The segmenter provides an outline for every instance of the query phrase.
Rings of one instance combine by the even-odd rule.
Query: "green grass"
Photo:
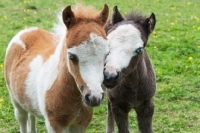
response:
[[[196,133],[200,131],[200,51],[200,0],[175,0],[171,1],[161,0],[156,0],[152,1],[146,0],[126,0],[122,1],[118,0],[111,0],[107,2],[104,0],[94,2],[93,0],[86,0],[85,4],[94,6],[99,10],[102,8],[104,3],[107,3],[111,11],[114,6],[118,4],[118,8],[122,13],[126,13],[133,9],[140,11],[149,16],[153,12],[156,14],[157,22],[155,31],[151,35],[146,48],[152,60],[157,77],[157,91],[155,97],[155,102],[156,106],[153,123],[154,131],[157,133]],[[20,30],[26,27],[35,26],[49,30],[50,30],[55,20],[55,14],[62,6],[66,6],[70,4],[74,4],[79,2],[79,0],[74,1],[72,0],[57,2],[53,0],[46,1],[38,0],[1,0],[0,3],[0,79],[0,133],[19,133],[19,126],[14,116],[13,109],[5,83],[3,65],[5,52],[7,45],[13,36]],[[106,128],[106,115],[107,111],[106,104],[106,99],[105,99],[101,106],[94,109],[93,119],[87,131],[89,133],[104,133]],[[138,131],[134,110],[130,114],[130,124],[131,132],[134,133]],[[37,123],[38,131],[42,133],[46,132],[44,122],[41,118]]]

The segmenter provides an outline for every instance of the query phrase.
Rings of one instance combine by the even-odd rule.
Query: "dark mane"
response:
[[[146,46],[146,43],[151,32],[154,30],[156,22],[156,18],[154,13],[151,14],[150,17],[147,17],[141,13],[137,12],[138,11],[132,10],[132,11],[128,13],[123,17],[119,11],[118,10],[116,5],[113,10],[112,18],[108,21],[104,28],[106,32],[107,35],[114,30],[120,25],[127,24],[131,24],[137,27],[143,35],[142,37],[145,44]]]
[[[146,19],[147,19],[147,17],[143,15],[144,14],[138,12],[134,10],[132,10],[132,11],[128,13],[123,16],[120,14],[122,18],[118,18],[122,20],[118,22],[114,24],[113,25],[114,21],[113,23],[113,17],[112,19],[111,17],[107,23],[104,28],[107,34],[111,31],[108,31],[114,27],[118,27],[114,25],[116,24],[123,21],[123,23],[129,23],[131,21],[135,23],[135,24],[139,24],[143,25],[144,24]],[[118,15],[117,17],[119,17]]]
[[[130,21],[132,21],[136,23],[144,23],[144,21],[148,18],[146,16],[142,15],[142,14],[137,12],[133,10],[131,12],[125,15],[125,20]]]

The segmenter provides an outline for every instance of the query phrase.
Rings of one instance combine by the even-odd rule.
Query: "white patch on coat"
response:
[[[110,67],[114,68],[118,71],[120,71],[124,68],[128,67],[129,64],[132,57],[137,55],[138,54],[134,51],[140,47],[143,47],[144,43],[142,40],[141,35],[141,33],[137,28],[130,24],[126,24],[128,25],[122,25],[118,27],[108,35],[109,44],[109,48],[110,52],[106,59],[106,66],[104,67]]]
[[[33,59],[29,66],[30,70],[30,71],[25,82],[26,86],[26,94],[30,99],[32,108],[36,114],[34,115],[41,116],[47,118],[46,112],[45,109],[45,95],[46,91],[50,89],[56,79],[58,75],[58,67],[60,59],[61,51],[63,42],[61,41],[58,45],[54,53],[54,54],[51,55],[49,59],[44,62],[43,63],[43,58],[39,55]]]
[[[101,84],[103,80],[103,70],[105,58],[109,51],[108,46],[108,41],[101,37],[93,33],[91,33],[89,39],[81,43],[79,46],[68,49],[67,52],[70,52],[78,57],[79,62],[79,66],[80,72],[82,78],[89,88],[91,92],[91,95],[99,97],[100,96],[102,96],[103,90],[101,86]],[[72,73],[71,73],[72,75],[74,74]],[[69,67],[69,62],[68,65]]]
[[[15,35],[11,40],[8,45],[7,49],[6,50],[6,56],[8,52],[12,45],[15,44],[19,45],[24,49],[26,49],[26,44],[25,46],[24,42],[22,42],[21,38],[20,40],[21,35],[26,33],[29,32],[39,29],[36,27],[32,27],[22,30]]]

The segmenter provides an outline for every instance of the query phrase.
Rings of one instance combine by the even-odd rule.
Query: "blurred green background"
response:
[[[108,1],[104,0],[86,0],[82,1],[78,0],[47,0],[1,0],[0,3],[0,133],[19,133],[19,126],[14,116],[13,108],[10,99],[8,91],[5,84],[3,64],[4,64],[4,58],[7,45],[14,35],[22,29],[29,27],[34,26],[48,30],[50,30],[56,21],[56,14],[60,9],[62,7],[69,5],[74,5],[81,2],[85,4],[94,6],[98,10],[102,10],[104,3],[107,3],[110,9],[110,16],[111,18],[113,6],[117,5],[120,12],[123,14],[127,13],[132,10],[135,10],[142,13],[147,16],[154,12],[157,20],[156,27],[150,37],[146,48],[152,60],[157,77],[157,91],[155,97],[155,102],[156,106],[153,123],[155,133],[196,133],[200,131],[200,50],[200,0],[172,0],[174,1],[158,0],[151,1],[147,0],[112,0]],[[106,114],[107,116],[106,97],[101,106],[94,109],[93,119],[88,128],[87,133],[105,133],[106,129]],[[132,133],[138,132],[136,119],[134,110],[130,114],[130,129]],[[46,133],[44,121],[40,118],[37,122],[38,133]]]

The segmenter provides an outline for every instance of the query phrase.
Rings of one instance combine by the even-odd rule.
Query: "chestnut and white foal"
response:
[[[99,12],[95,11],[92,7],[84,7],[80,5],[73,9],[69,5],[64,9],[61,17],[62,23],[56,26],[56,33],[51,33],[42,29],[36,28],[29,28],[21,31],[13,37],[7,48],[5,62],[5,75],[7,84],[14,107],[15,116],[20,125],[20,132],[25,133],[29,132],[36,133],[35,122],[35,116],[44,118],[45,120],[46,127],[49,133],[62,133],[66,132],[75,133],[84,133],[92,118],[93,107],[100,105],[103,98],[104,93],[101,85],[103,81],[103,70],[105,57],[108,53],[108,43],[105,32],[103,28],[107,20],[109,12],[108,6],[105,4],[103,9]]]

